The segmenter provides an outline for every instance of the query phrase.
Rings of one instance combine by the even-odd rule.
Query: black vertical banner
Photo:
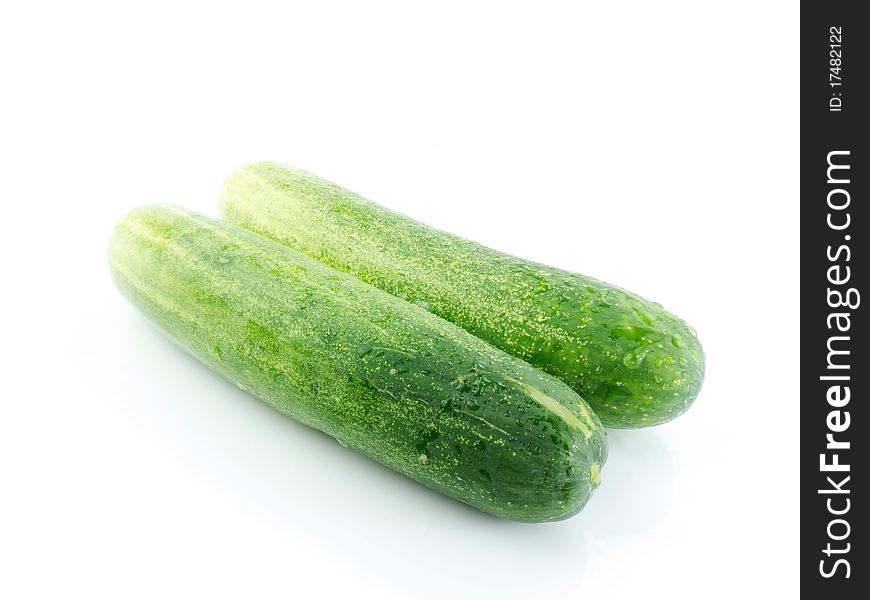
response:
[[[866,88],[870,72],[867,50],[870,39],[870,20],[857,14],[867,3],[818,1],[801,3],[800,75],[801,127],[801,258],[801,586],[808,598],[870,598],[870,537],[867,527],[870,475],[867,464],[867,448],[870,443],[870,364],[868,360],[870,293],[866,285],[870,263],[867,252],[870,229],[870,158],[867,119],[870,103]]]

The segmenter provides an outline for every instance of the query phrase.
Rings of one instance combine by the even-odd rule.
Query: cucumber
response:
[[[241,231],[223,223],[170,206],[148,206],[129,213],[116,228],[110,245],[109,262],[117,287],[164,333],[215,371],[283,413],[333,437],[345,445],[440,492],[494,515],[529,522],[564,519],[579,511],[600,482],[600,469],[607,455],[606,435],[599,421],[583,400],[564,383],[497,349],[441,318],[292,250]]]
[[[303,171],[276,163],[258,163],[240,169],[227,179],[221,191],[222,217],[232,224],[301,251],[330,266],[357,277],[392,294],[423,307],[509,353],[523,359],[566,382],[588,402],[606,427],[631,428],[661,424],[683,413],[697,397],[704,375],[704,352],[693,330],[658,304],[592,278],[520,259],[432,228],[373,203],[341,187]]]

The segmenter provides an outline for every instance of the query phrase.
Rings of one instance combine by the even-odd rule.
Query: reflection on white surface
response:
[[[173,344],[131,309],[124,328],[111,343],[141,368],[141,376],[148,381],[148,393],[124,405],[124,410],[154,436],[158,436],[188,468],[214,481],[215,493],[232,495],[290,533],[299,528],[329,543],[331,550],[365,566],[409,592],[426,597],[464,593],[475,586],[485,590],[487,577],[498,578],[501,596],[520,598],[555,593],[581,578],[586,564],[586,534],[602,537],[643,533],[653,527],[666,512],[672,485],[672,463],[667,449],[655,430],[609,432],[611,450],[600,487],[584,511],[570,520],[544,524],[520,524],[496,518],[439,494],[338,444],[333,438],[295,422],[227,382]],[[415,589],[420,581],[428,581],[427,590]],[[288,553],[299,552],[288,539]],[[445,576],[432,577],[433,570]]]
[[[608,430],[610,454],[602,476],[602,484],[582,514],[585,527],[598,537],[646,533],[655,527],[667,514],[673,491],[673,461],[660,428],[637,430]]]

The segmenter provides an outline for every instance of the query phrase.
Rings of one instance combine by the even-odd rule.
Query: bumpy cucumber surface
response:
[[[440,492],[497,516],[529,522],[565,519],[581,509],[597,485],[607,452],[604,428],[583,400],[564,383],[493,347],[443,319],[288,248],[248,234],[223,223],[170,206],[146,206],[127,215],[116,228],[110,247],[109,261],[117,287],[159,328],[214,370],[287,415],[337,438],[341,443]]]
[[[228,222],[298,250],[399,297],[418,304],[505,351],[519,357],[568,383],[591,405],[606,427],[634,428],[660,424],[682,414],[696,398],[703,380],[704,354],[693,329],[658,305],[624,290],[588,277],[517,258],[432,228],[369,201],[345,189],[299,169],[273,163],[259,163],[242,168],[227,178],[221,193],[221,212]]]

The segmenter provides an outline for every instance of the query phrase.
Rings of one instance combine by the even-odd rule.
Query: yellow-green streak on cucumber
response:
[[[227,179],[220,195],[223,218],[239,227],[287,245],[403,299],[414,302],[505,351],[519,357],[568,383],[590,404],[606,427],[648,427],[670,420],[685,411],[695,399],[703,381],[704,355],[692,328],[657,304],[617,287],[584,276],[517,258],[432,228],[373,203],[345,189],[299,169],[273,163],[258,163],[240,169]]]
[[[564,383],[497,349],[439,317],[295,251],[214,220],[172,206],[148,206],[129,213],[115,229],[108,258],[115,282],[124,295],[164,332],[214,370],[283,413],[338,439],[341,443],[440,492],[497,516],[529,522],[563,519],[579,512],[599,482],[599,470],[607,455],[604,429],[584,401]]]

